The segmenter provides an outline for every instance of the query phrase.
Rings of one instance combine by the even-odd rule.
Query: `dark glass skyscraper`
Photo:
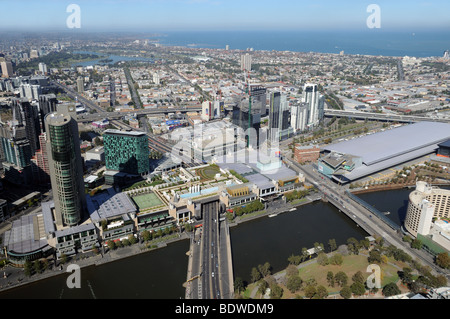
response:
[[[53,197],[55,204],[55,221],[57,226],[72,226],[77,225],[80,221],[85,208],[85,200],[83,176],[81,157],[79,143],[77,123],[75,119],[76,113],[74,106],[62,106],[56,112],[50,113],[45,117],[45,122],[47,137],[47,150]]]

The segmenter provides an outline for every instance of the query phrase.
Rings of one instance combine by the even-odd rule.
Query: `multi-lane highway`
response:
[[[219,229],[218,202],[214,201],[202,205],[203,215],[203,224],[202,255],[202,259],[203,263],[202,268],[202,275],[203,299],[216,299],[220,298],[219,271]]]

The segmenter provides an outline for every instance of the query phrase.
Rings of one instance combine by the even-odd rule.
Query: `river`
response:
[[[81,289],[68,289],[66,283],[67,273],[31,284],[0,293],[0,298],[20,298],[65,299],[90,298],[109,299],[118,298],[173,299],[184,298],[184,289],[181,284],[186,281],[188,258],[186,253],[189,249],[189,241],[185,240],[167,245],[163,248],[99,266],[84,267],[81,272]],[[314,203],[301,206],[294,211],[283,213],[271,218],[265,217],[242,223],[230,229],[233,261],[234,278],[240,277],[245,281],[249,282],[252,267],[269,262],[274,273],[283,269],[288,265],[287,258],[292,254],[299,255],[303,247],[312,248],[315,242],[323,243],[326,247],[330,239],[335,239],[338,245],[345,244],[348,238],[353,237],[359,240],[368,235],[350,219],[330,204],[319,201]],[[397,222],[403,221],[406,212],[408,195],[411,190],[402,189],[358,195],[368,202],[376,205],[379,210],[392,212],[387,216]]]

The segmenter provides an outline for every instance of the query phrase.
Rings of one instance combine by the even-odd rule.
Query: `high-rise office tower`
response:
[[[84,81],[82,77],[80,77],[82,76],[78,77],[76,82],[77,84],[77,92],[79,93],[83,93],[84,91]]]
[[[22,98],[18,99],[13,99],[12,102],[13,115],[15,120],[17,120],[17,125],[25,125],[26,138],[30,141],[31,153],[33,156],[35,152],[39,147],[39,142],[38,137],[41,132],[40,128],[39,119],[38,108],[36,104],[28,102],[27,98]]]
[[[252,60],[252,56],[248,53],[245,53],[247,54],[241,56],[241,70],[244,71],[251,71]]]
[[[308,121],[307,126],[315,126],[319,124],[323,117],[324,107],[324,98],[319,92],[317,84],[312,84],[308,83],[304,85],[303,94],[303,102],[307,103],[309,108],[308,113]]]
[[[41,131],[45,132],[45,125],[44,121],[45,115],[56,111],[56,106],[58,102],[56,97],[55,94],[45,94],[39,96],[39,111],[40,121]]]
[[[48,69],[46,64],[41,62],[39,64],[39,69],[40,73],[44,75],[48,73]]]
[[[13,76],[13,67],[11,62],[9,61],[3,60],[5,61],[1,61],[0,64],[2,73],[2,77],[8,78],[12,76]]]
[[[149,154],[148,137],[144,132],[128,131],[123,131],[111,129],[107,129],[103,135],[106,170],[110,171],[119,172],[134,175],[143,175],[149,172]]]
[[[301,132],[306,130],[307,128],[308,114],[308,104],[306,103],[297,103],[292,105],[291,112],[291,126],[295,132],[299,131]]]
[[[55,206],[55,224],[60,227],[77,225],[80,222],[86,207],[81,154],[79,144],[78,125],[76,119],[76,110],[74,105],[58,105],[56,112],[50,113],[45,116],[45,122],[46,130],[48,163]]]
[[[249,92],[249,97],[242,100],[239,105],[236,105],[233,109],[232,123],[242,128],[244,132],[248,130],[246,145],[255,148],[259,146],[259,138],[261,119],[266,113],[267,106],[266,105],[266,88],[255,85],[250,87]]]
[[[277,141],[283,140],[287,138],[292,135],[293,131],[290,125],[290,115],[289,104],[286,95],[280,92],[273,92],[270,94],[269,117],[269,140],[273,143]]]

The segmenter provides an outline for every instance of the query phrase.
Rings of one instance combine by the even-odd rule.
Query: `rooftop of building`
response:
[[[104,131],[104,134],[122,135],[125,136],[145,136],[146,134],[145,132],[135,131],[130,130],[124,131],[119,130],[115,129],[108,129]]]
[[[362,158],[363,163],[367,165],[371,165],[422,149],[432,146],[436,148],[438,144],[450,139],[450,124],[434,122],[420,122],[413,124],[407,125],[382,132],[334,144],[328,145],[322,148],[323,151],[332,151],[343,154],[350,154]]]
[[[87,194],[86,199],[87,208],[91,218],[92,222],[97,222],[130,213],[136,212],[136,208],[133,203],[131,199],[124,193],[116,193],[112,188],[108,188],[107,190],[98,194],[92,197]]]

